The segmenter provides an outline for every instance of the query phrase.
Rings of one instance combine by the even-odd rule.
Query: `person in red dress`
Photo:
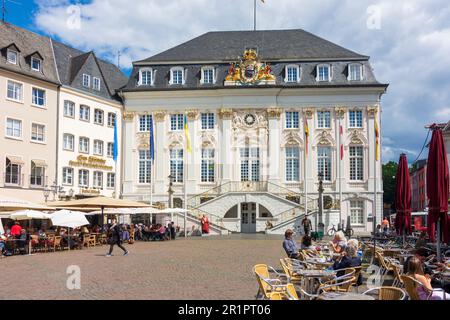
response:
[[[208,218],[204,215],[203,214],[201,221],[202,229],[202,233],[210,234],[209,233],[209,222]]]

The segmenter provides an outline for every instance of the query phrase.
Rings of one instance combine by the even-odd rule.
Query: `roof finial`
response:
[[[120,50],[118,50],[117,55],[117,66],[120,70],[120,58],[121,54]]]

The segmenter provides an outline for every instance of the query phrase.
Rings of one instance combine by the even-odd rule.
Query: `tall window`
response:
[[[65,185],[73,185],[73,175],[74,171],[73,168],[68,167],[64,167],[62,173],[62,184]]]
[[[289,129],[295,129],[299,128],[299,113],[297,112],[286,112],[286,128]]]
[[[99,78],[95,77],[93,77],[93,89],[99,91],[100,91],[100,83],[101,83]]]
[[[201,181],[204,182],[214,182],[215,178],[215,168],[214,153],[215,153],[214,149],[202,149],[201,171]]]
[[[141,71],[140,69],[140,74],[139,85],[152,85],[152,69],[142,69]]]
[[[299,67],[295,65],[290,65],[292,66],[286,66],[286,73],[285,82],[298,82],[299,80]]]
[[[110,127],[114,127],[116,119],[116,114],[111,112],[108,113],[107,125]]]
[[[319,128],[331,128],[331,112],[329,111],[319,111],[318,113],[317,111],[318,127]]]
[[[11,162],[9,158],[6,158],[5,182],[6,184],[10,184],[18,186],[20,186],[22,182],[21,165],[21,164]]]
[[[65,150],[74,151],[74,136],[71,134],[64,134],[63,137],[63,149]]]
[[[8,79],[7,86],[7,98],[13,100],[18,101],[22,101],[23,93],[23,85],[20,83],[9,80]]]
[[[31,138],[32,141],[39,142],[44,142],[45,140],[45,125],[38,124],[34,123],[32,123]]]
[[[79,152],[82,153],[89,153],[89,138],[85,137],[80,137],[79,140]]]
[[[215,122],[215,118],[214,113],[201,113],[201,122],[202,130],[205,130],[214,129]]]
[[[22,136],[22,121],[20,120],[9,118],[7,118],[6,131],[6,136],[13,138],[21,138]]]
[[[298,147],[286,147],[285,151],[286,153],[286,181],[298,181],[300,180],[300,176],[299,174],[300,170],[299,165],[300,167],[300,152]]]
[[[142,132],[149,132],[152,120],[152,115],[140,115],[139,118],[139,131]]]
[[[103,172],[99,171],[94,171],[93,174],[93,187],[96,188],[103,189]]]
[[[75,103],[71,101],[67,100],[65,100],[64,103],[64,116],[69,117],[75,118]]]
[[[181,68],[173,68],[171,71],[171,80],[170,84],[184,84],[184,78],[183,80],[184,75],[184,71],[183,68],[179,67]]]
[[[355,181],[362,181],[363,179],[363,163],[364,165],[363,147],[361,146],[351,146],[350,149],[350,180]]]
[[[330,66],[328,65],[319,65],[317,68],[317,76],[316,80],[319,81],[329,81],[330,79]]]
[[[173,182],[183,182],[183,149],[171,149],[170,152],[170,173],[173,177],[174,178]]]
[[[363,115],[361,110],[352,110],[354,111],[349,111],[349,127],[352,128],[362,128],[363,126]]]
[[[350,64],[348,68],[348,80],[351,81],[358,81],[362,80],[362,65],[360,64]]]
[[[16,51],[10,50],[8,48],[7,53],[7,62],[13,64],[17,64],[18,57],[18,53]]]
[[[96,124],[103,125],[104,114],[103,110],[97,109],[95,109],[94,112],[94,123]]]
[[[30,181],[30,185],[34,187],[43,187],[44,185],[44,179],[45,175],[44,174],[45,168],[42,166],[36,165],[35,161],[31,161],[31,170]]]
[[[84,87],[90,87],[90,75],[84,74],[83,73],[82,83]]]
[[[350,203],[350,223],[353,225],[359,225],[364,224],[364,202],[361,200],[351,200]]]
[[[38,106],[42,107],[45,106],[45,91],[37,88],[32,88],[32,104]]]
[[[331,148],[330,147],[326,147],[318,146],[317,151],[318,149],[318,175],[322,174],[323,176],[323,180],[326,181],[331,181],[331,152]]]
[[[150,183],[151,181],[151,168],[150,151],[148,150],[139,150],[139,183]]]
[[[31,66],[32,70],[36,71],[40,71],[41,65],[41,60],[37,58],[33,57],[31,59]]]
[[[201,78],[203,84],[213,84],[214,82],[214,68],[210,67],[206,68],[202,68],[202,80]]]
[[[109,157],[113,157],[114,143],[112,142],[108,142],[107,147],[107,156]]]
[[[115,173],[107,173],[107,188],[115,188]]]
[[[184,115],[182,114],[172,114],[170,117],[171,125],[171,129],[172,131],[183,130],[184,126]]]
[[[79,186],[81,187],[85,187],[85,188],[89,186],[89,171],[84,169],[80,169],[78,172],[79,180]]]
[[[79,116],[80,120],[86,121],[90,121],[90,107],[89,107],[85,105],[80,105],[80,114]]]
[[[260,173],[259,175],[260,169],[259,152],[259,148],[240,148],[240,155],[241,181],[260,181]]]
[[[98,155],[103,156],[103,141],[99,140],[94,140],[93,154]]]

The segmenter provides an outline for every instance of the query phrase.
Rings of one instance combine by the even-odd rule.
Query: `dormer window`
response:
[[[331,74],[330,65],[322,64],[324,65],[318,65],[317,68],[317,74],[316,81],[320,82],[329,81],[330,81],[331,77]]]
[[[298,65],[289,65],[285,67],[285,82],[299,82],[300,80],[300,69]]]
[[[215,82],[215,71],[213,67],[203,67],[201,71],[201,77],[200,82],[203,84],[214,84]]]
[[[88,87],[89,89],[90,85],[90,75],[84,74],[83,73],[82,83],[84,87]]]
[[[153,85],[153,70],[150,68],[144,68],[139,70],[139,78],[138,85]]]
[[[18,56],[18,52],[10,49],[8,49],[7,52],[7,59],[8,63],[9,63],[17,65]]]
[[[173,84],[180,85],[184,85],[185,83],[185,72],[183,68],[181,67],[175,67],[171,69],[171,75],[170,84],[173,85]]]
[[[31,57],[31,66],[32,70],[37,71],[41,71],[41,60],[37,58],[33,57]]]
[[[93,77],[93,89],[99,91],[100,91],[100,79],[96,77]]]
[[[351,81],[359,81],[363,80],[363,67],[361,64],[357,63],[353,64],[350,64],[348,67],[348,80]]]

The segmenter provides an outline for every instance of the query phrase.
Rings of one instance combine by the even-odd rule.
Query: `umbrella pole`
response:
[[[102,206],[101,209],[102,223],[102,235],[104,231],[104,206]]]
[[[70,227],[68,227],[68,249],[70,252]]]
[[[187,211],[185,211],[184,214],[184,230],[185,230],[184,235],[185,239],[187,236],[187,232],[186,228],[187,224]]]
[[[436,239],[437,243],[436,242],[437,258],[438,262],[441,262],[441,221],[440,216],[437,221],[437,235]]]

